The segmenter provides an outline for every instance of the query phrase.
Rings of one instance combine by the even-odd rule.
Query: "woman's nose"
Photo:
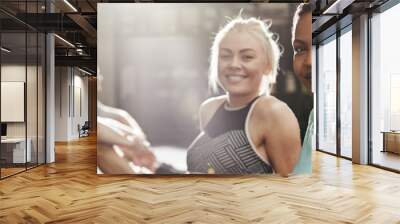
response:
[[[308,51],[305,59],[305,65],[307,66],[311,66],[312,64],[312,51],[310,51],[312,50]]]
[[[233,68],[240,68],[241,65],[239,57],[234,56],[231,61],[230,66]]]

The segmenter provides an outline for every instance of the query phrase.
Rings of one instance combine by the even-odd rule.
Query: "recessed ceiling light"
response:
[[[60,36],[56,34],[53,35],[65,43],[73,48],[75,48],[75,45],[74,45],[65,39]]]
[[[337,0],[332,4],[331,4],[328,8],[324,10],[322,14],[326,15],[327,14],[342,14],[344,9],[354,2],[356,0]]]
[[[93,75],[87,71],[82,69],[78,67],[78,71],[79,70],[84,73],[90,76]]]
[[[3,51],[7,53],[10,53],[12,51],[4,47],[1,47],[1,51]]]
[[[69,2],[67,1],[69,0],[64,0],[64,1],[74,12],[78,12],[78,10]]]

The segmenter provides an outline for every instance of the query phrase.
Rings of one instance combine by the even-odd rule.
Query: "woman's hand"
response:
[[[158,165],[155,155],[138,139],[133,148],[133,149],[129,147],[123,146],[119,146],[119,147],[123,152],[126,159],[133,162],[136,166],[148,168],[147,169],[152,172],[156,172],[155,171]]]
[[[118,108],[107,106],[103,104],[100,102],[98,102],[98,108],[99,114],[103,114],[102,115],[98,117],[107,118],[119,123],[120,124],[125,126],[125,129],[129,129],[129,133],[130,132],[141,138],[145,140],[147,138],[146,137],[143,131],[139,125],[133,117],[126,111]]]
[[[133,129],[126,125],[114,119],[110,118],[98,117],[97,119],[98,123],[97,138],[98,141],[110,144],[117,144],[121,145],[134,146],[136,139],[140,139],[147,147],[149,144],[145,138],[141,134],[137,132]]]
[[[116,173],[120,172],[120,174],[143,173],[151,173],[155,171],[157,167],[157,164],[155,156],[149,148],[147,143],[141,136],[137,136],[136,133],[132,132],[132,129],[121,123],[113,119],[109,118],[98,117],[98,157],[99,167],[106,173]]]
[[[102,171],[103,174],[135,174],[135,172],[130,165],[128,160],[127,160],[123,157],[119,155],[119,153],[115,151],[113,146],[112,145],[102,144],[98,144],[97,147],[97,164],[98,168]]]

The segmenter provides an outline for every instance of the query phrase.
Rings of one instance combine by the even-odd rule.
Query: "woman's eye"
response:
[[[245,55],[242,57],[246,60],[250,60],[254,59],[254,56],[250,55]]]
[[[220,55],[221,60],[222,59],[226,59],[230,58],[230,55]]]
[[[301,47],[297,48],[294,49],[296,54],[301,53],[305,51],[305,49]]]

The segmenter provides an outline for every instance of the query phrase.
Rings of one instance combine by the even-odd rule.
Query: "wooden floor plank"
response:
[[[318,152],[313,152],[313,174],[309,176],[297,176],[286,178],[271,176],[216,177],[179,177],[107,176],[96,176],[96,137],[87,137],[75,142],[56,144],[56,163],[42,166],[0,181],[0,223],[400,223],[400,175],[369,166],[355,165],[348,161]]]

